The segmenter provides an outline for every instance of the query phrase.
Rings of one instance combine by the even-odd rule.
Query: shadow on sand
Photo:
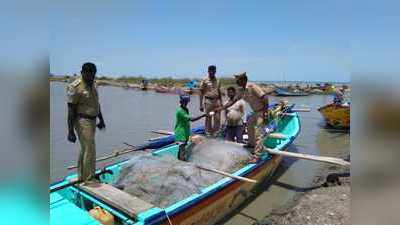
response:
[[[258,219],[246,214],[247,213],[240,212],[245,208],[255,199],[260,195],[265,192],[269,189],[271,185],[276,185],[280,187],[285,188],[292,191],[299,192],[304,192],[319,188],[322,186],[320,185],[309,187],[299,187],[294,185],[288,184],[278,181],[279,179],[298,159],[290,157],[284,157],[280,164],[272,175],[268,176],[255,187],[248,198],[240,205],[234,210],[230,213],[224,217],[216,224],[221,225],[225,223],[232,217],[235,215],[240,215],[245,217],[251,220],[256,223]],[[298,152],[298,148],[294,145],[291,145],[287,150],[293,152]]]

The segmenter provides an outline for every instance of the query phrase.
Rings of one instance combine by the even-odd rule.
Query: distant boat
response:
[[[333,103],[324,106],[318,109],[318,110],[323,116],[327,124],[333,127],[340,129],[349,129],[350,127],[350,107],[349,103],[344,104],[340,105],[334,104]]]
[[[157,86],[154,88],[155,92],[162,93],[170,93],[172,92],[170,88],[163,86]]]
[[[336,87],[333,85],[329,83],[325,83],[322,87],[321,85],[321,90],[325,91],[324,92],[324,94],[334,94],[336,91]]]
[[[286,89],[277,87],[274,91],[275,95],[278,96],[306,96],[310,95],[310,93],[299,91],[290,91]]]
[[[323,90],[316,88],[312,89],[310,92],[313,94],[318,95],[322,95],[326,94]]]

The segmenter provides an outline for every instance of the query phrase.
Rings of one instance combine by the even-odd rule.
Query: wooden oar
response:
[[[239,176],[231,174],[226,172],[211,168],[207,168],[199,165],[195,165],[197,168],[208,171],[219,174],[235,179],[240,180],[245,182],[256,183],[258,182],[255,180],[244,177]]]
[[[160,137],[156,137],[148,139],[148,141],[154,141],[164,137],[165,136],[158,136]]]
[[[297,158],[315,161],[323,162],[340,165],[345,166],[350,166],[350,162],[344,160],[340,158],[331,157],[321,156],[311,155],[307,154],[290,152],[286,151],[282,151],[266,148],[264,148],[268,153],[276,155],[280,155],[284,156]]]
[[[309,108],[296,108],[298,109],[293,109],[289,111],[296,112],[309,112],[312,110]]]
[[[285,135],[281,133],[270,133],[266,136],[273,138],[280,139],[286,139],[289,138]],[[244,134],[243,137],[243,139],[247,140],[248,139],[248,135],[246,134]]]
[[[268,136],[269,137],[280,139],[286,139],[289,138],[285,135],[281,133],[269,133]]]
[[[102,161],[103,161],[120,156],[121,155],[129,153],[136,151],[142,151],[146,149],[145,146],[141,147],[136,147],[125,142],[123,143],[131,148],[126,148],[119,151],[117,151],[109,155],[104,156],[96,159],[96,163]],[[76,169],[77,167],[77,165],[72,165],[66,168],[69,170]]]
[[[82,183],[83,182],[85,181],[82,180],[75,179],[72,181],[68,182],[68,183],[54,188],[50,190],[50,193],[63,189],[67,187]],[[112,173],[112,171],[103,169],[98,173],[96,175],[97,178],[100,174],[101,175],[107,173]]]
[[[152,131],[149,131],[156,134],[164,135],[162,136],[157,137],[153,138],[150,138],[149,141],[153,141],[163,137],[163,136],[174,135],[174,132],[170,131],[162,130],[156,130]]]
[[[66,184],[59,186],[50,190],[50,193],[63,189],[67,187],[75,185],[84,182],[81,180],[76,180],[71,182],[70,182]]]
[[[161,130],[153,130],[155,131],[150,131],[157,134],[168,135],[172,135],[175,133],[171,131]]]
[[[296,158],[309,160],[323,162],[328,163],[345,166],[349,166],[352,164],[351,163],[347,161],[340,158],[321,156],[319,156],[301,153],[297,153],[285,151],[276,150],[267,148],[264,147],[264,150],[271,154],[278,155],[280,155],[288,157],[292,157]],[[226,141],[225,142],[243,147],[243,144],[234,142]]]

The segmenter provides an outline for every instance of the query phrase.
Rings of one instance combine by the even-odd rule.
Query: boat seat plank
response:
[[[154,207],[153,205],[140,199],[120,190],[116,188],[111,185],[102,183],[93,183],[95,184],[81,185],[77,187],[86,192],[103,201],[113,207],[123,212],[133,218],[136,218],[138,214],[149,209]]]

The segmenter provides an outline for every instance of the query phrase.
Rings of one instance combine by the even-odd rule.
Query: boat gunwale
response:
[[[217,193],[222,191],[230,186],[243,181],[236,180],[232,178],[226,177],[203,189],[203,190],[208,188],[213,185],[220,183],[222,183],[215,187],[211,190],[197,194],[197,193],[192,195],[173,204],[163,209],[168,216],[172,217],[190,208],[195,206],[200,202],[212,197]],[[249,164],[245,166],[233,173],[235,175],[246,177],[250,174],[255,171],[259,168],[267,164],[274,156],[268,155],[262,160],[256,164]],[[280,147],[283,150],[287,148],[296,138],[299,134],[301,129],[301,125],[300,120],[298,113],[292,113],[295,115],[286,115],[291,116],[297,119],[298,129],[294,135],[290,136],[284,145]],[[166,216],[161,217],[154,221],[156,215],[151,216],[145,218],[143,222],[148,222],[151,224],[157,221],[158,222],[165,219]],[[247,167],[251,167],[246,170],[242,172],[239,172]],[[183,200],[188,202],[182,204]],[[179,207],[175,205],[181,204]],[[145,211],[143,214],[147,213]]]
[[[343,104],[338,105],[333,103],[329,103],[331,104],[328,104],[319,108],[318,107],[318,111],[322,112],[322,110],[326,110],[326,109],[331,107],[335,107],[335,109],[350,109],[350,105],[341,105]]]
[[[295,92],[287,90],[280,88],[275,89],[274,91],[276,95],[276,96],[289,97],[294,97],[299,96],[297,97],[304,96],[309,96],[310,94],[310,93],[302,91],[300,92]]]
[[[118,210],[108,205],[101,200],[93,196],[78,188],[71,186],[71,188],[79,193],[83,193],[88,199],[95,203],[99,203],[112,209],[112,211],[125,220],[128,219],[133,220],[136,222],[142,222],[145,224],[151,224],[159,222],[166,219],[166,216],[174,216],[179,214],[201,202],[209,198],[231,186],[237,183],[242,182],[228,177],[219,180],[203,189],[201,193],[196,193],[169,206],[165,208],[155,207],[140,213],[134,218],[131,217],[122,212],[117,212]],[[247,176],[268,163],[275,156],[271,155],[266,155],[265,158],[256,164],[248,164],[233,173],[240,176]],[[297,120],[298,129],[287,139],[283,145],[279,147],[281,150],[285,150],[296,138],[300,134],[301,126],[300,119],[298,113],[292,113],[285,116],[290,116]],[[67,183],[69,178],[76,176],[76,174],[71,174],[64,179],[51,184],[50,190],[64,183]],[[126,163],[130,159],[126,159],[106,166],[103,168],[108,168],[120,166]],[[167,148],[176,145],[176,143],[172,143],[161,148]],[[214,185],[217,185],[210,190],[206,190]],[[161,149],[157,149],[151,152],[155,153]],[[187,202],[183,203],[181,202],[186,200]],[[99,168],[96,172],[101,171]],[[156,209],[159,211],[154,211]]]

